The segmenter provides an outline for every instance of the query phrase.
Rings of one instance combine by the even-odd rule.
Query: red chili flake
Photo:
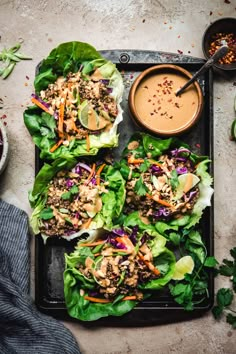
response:
[[[211,16],[213,13],[211,10],[209,14]]]
[[[202,146],[198,143],[197,143],[194,145],[198,148],[200,148]]]
[[[177,50],[179,54],[183,54],[183,51],[179,50]]]
[[[130,75],[130,79],[133,79],[134,76],[132,75]]]
[[[29,76],[26,75],[26,79],[29,80]]]
[[[177,38],[180,38],[180,36],[179,34]]]
[[[7,122],[3,122],[3,123],[6,127],[7,123]]]
[[[226,4],[230,4],[232,2],[228,0],[224,0],[224,1]]]
[[[6,119],[7,118],[6,114],[5,114],[1,116],[0,119]]]

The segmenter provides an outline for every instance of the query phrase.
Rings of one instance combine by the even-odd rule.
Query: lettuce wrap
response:
[[[123,152],[121,161],[117,162],[117,166],[126,181],[126,200],[123,213],[129,216],[129,220],[135,219],[134,225],[138,216],[134,213],[138,213],[140,221],[145,225],[151,225],[156,227],[158,232],[165,236],[162,230],[164,224],[164,228],[171,228],[178,229],[178,227],[190,228],[198,223],[205,208],[211,205],[211,198],[213,191],[212,186],[213,180],[207,170],[210,159],[206,156],[199,156],[190,151],[190,147],[176,138],[161,139],[142,133],[136,133],[130,140]]]
[[[104,58],[89,44],[80,42],[64,43],[53,49],[47,58],[43,60],[38,69],[34,82],[35,91],[31,99],[34,105],[27,108],[24,113],[24,122],[36,145],[41,151],[39,156],[43,159],[55,159],[59,157],[74,157],[84,155],[96,155],[101,148],[110,148],[118,145],[117,125],[122,121],[122,110],[120,105],[124,87],[122,77],[114,64]]]
[[[70,316],[85,321],[93,321],[102,317],[113,316],[120,316],[130,311],[141,301],[151,296],[151,291],[157,291],[164,287],[172,278],[175,268],[175,257],[173,253],[166,248],[166,239],[156,232],[151,234],[149,232],[141,231],[137,227],[115,229],[111,232],[103,234],[99,238],[91,237],[85,241],[80,241],[77,245],[73,253],[65,255],[66,267],[64,273],[64,290],[66,307]]]
[[[29,199],[31,206],[34,210],[30,219],[31,226],[35,234],[41,233],[42,237],[62,237],[68,240],[77,237],[83,233],[91,234],[95,230],[102,228],[109,230],[113,227],[113,221],[118,218],[122,210],[125,199],[125,183],[119,171],[115,170],[112,166],[99,163],[89,163],[79,162],[73,158],[57,159],[50,165],[45,163],[36,177],[32,191],[29,194]]]

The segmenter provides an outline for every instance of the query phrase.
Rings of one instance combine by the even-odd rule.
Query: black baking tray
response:
[[[37,236],[35,240],[35,302],[40,311],[64,320],[73,320],[67,313],[64,301],[63,284],[64,254],[72,251],[77,241],[75,240],[69,242],[63,239],[55,238],[48,239],[45,245],[41,237]],[[106,50],[99,53],[116,64],[123,77],[125,88],[122,104],[123,112],[123,120],[119,127],[119,147],[114,149],[114,157],[119,158],[120,154],[130,137],[135,131],[140,130],[129,117],[128,106],[128,95],[132,83],[139,73],[152,66],[166,63],[178,65],[188,70],[193,74],[205,63],[204,59],[172,53],[153,51],[127,50]],[[212,307],[214,300],[214,279],[213,274],[209,274],[208,288],[209,296],[207,300],[200,304],[192,311],[188,312],[174,302],[169,293],[165,292],[159,292],[149,299],[142,302],[128,314],[120,317],[109,317],[93,322],[81,322],[85,325],[97,325],[142,326],[167,323],[191,319],[202,316]],[[204,99],[204,105],[201,117],[192,130],[180,137],[184,141],[190,145],[192,150],[198,154],[209,156],[212,161],[210,168],[210,173],[213,177],[213,75],[211,69],[198,78],[202,90]],[[206,209],[199,227],[206,245],[209,257],[214,255],[214,210],[212,201],[212,205]],[[44,162],[39,158],[39,151],[36,147],[36,175]]]

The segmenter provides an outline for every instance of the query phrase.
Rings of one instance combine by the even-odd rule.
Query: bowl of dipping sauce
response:
[[[232,18],[222,18],[210,24],[205,31],[203,35],[202,44],[202,48],[205,58],[207,59],[213,55],[218,48],[225,44],[229,45],[229,50],[227,54],[218,61],[214,66],[219,69],[228,71],[229,70],[236,70],[236,18]]]
[[[179,96],[175,94],[192,76],[192,74],[180,66],[168,64],[161,64],[149,68],[142,72],[135,80],[130,90],[128,101],[130,113],[137,125],[153,134],[164,136],[173,136],[182,134],[191,129],[200,117],[203,106],[203,96],[200,86],[197,81],[192,84]]]
[[[5,126],[2,123],[0,119],[0,176],[3,171],[4,171],[8,161],[9,155],[9,147],[7,135]]]

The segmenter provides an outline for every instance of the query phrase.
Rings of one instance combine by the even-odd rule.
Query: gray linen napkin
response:
[[[60,322],[39,312],[36,308],[29,296],[30,268],[30,238],[28,226],[28,218],[25,212],[5,202],[0,199],[0,354],[7,354],[19,353],[30,354],[80,354],[79,348],[74,338],[68,329]]]

